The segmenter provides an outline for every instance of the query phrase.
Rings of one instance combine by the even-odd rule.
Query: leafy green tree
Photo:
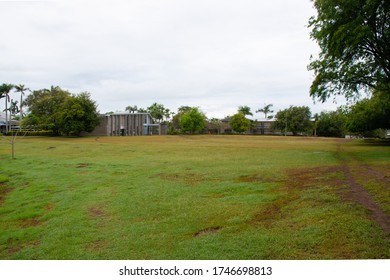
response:
[[[91,132],[94,130],[99,123],[99,116],[97,110],[97,106],[95,102],[90,98],[90,93],[84,92],[80,94],[67,99],[63,105],[59,109],[58,118],[59,132],[68,135],[72,134],[79,136],[82,131]]]
[[[8,113],[8,102],[10,102],[9,94],[10,92],[14,87],[14,85],[12,84],[8,84],[2,83],[4,84],[0,85],[0,99],[3,98],[5,98],[5,110],[4,110],[6,114],[6,125],[5,132],[6,134],[9,130]]]
[[[28,114],[21,120],[20,124],[22,128],[32,129],[35,128],[39,128],[40,125],[40,121],[39,117],[35,116],[35,115],[31,113],[29,114]]]
[[[273,107],[273,104],[267,104],[269,105],[264,105],[264,107],[259,109],[259,110],[256,111],[256,113],[260,112],[264,113],[265,117],[266,120],[269,113],[273,113],[275,111],[271,110],[271,107]],[[272,119],[272,116],[271,117]]]
[[[191,111],[192,107],[188,106],[182,106],[178,108],[178,112],[177,113],[173,115],[172,119],[168,124],[168,130],[169,134],[175,134],[180,133],[181,127],[180,123],[183,115],[188,112]]]
[[[299,133],[303,133],[310,134],[310,132],[313,127],[311,120],[311,112],[309,107],[305,106],[290,106],[289,108],[284,110],[280,110],[276,115],[276,120],[273,125],[274,129],[286,132],[292,132],[294,136]]]
[[[167,122],[168,120],[171,116],[172,114],[170,110],[171,109],[165,108],[163,116],[163,118],[164,116]]]
[[[248,115],[253,116],[253,112],[252,114],[250,107],[246,106],[239,106],[238,111],[240,113],[244,114],[246,116]]]
[[[61,111],[61,107],[65,104],[67,100],[71,98],[71,93],[58,87],[53,86],[49,89],[45,89],[33,91],[25,100],[25,102],[28,107],[29,112],[33,115],[36,122],[36,128],[46,130],[51,130],[55,134],[60,134],[59,115]]]
[[[191,110],[193,108],[189,106],[182,106],[178,108],[178,114],[187,112]]]
[[[180,127],[182,132],[184,133],[188,133],[193,134],[197,132],[199,133],[203,131],[205,127],[205,122],[206,118],[204,114],[197,109],[199,108],[193,107],[182,115],[180,121]]]
[[[316,132],[317,136],[332,137],[345,137],[346,127],[346,116],[340,108],[339,110],[330,112],[321,112],[316,118],[315,126],[316,128]]]
[[[147,110],[151,115],[151,116],[159,122],[160,122],[163,120],[165,113],[165,109],[164,105],[156,103],[153,103],[152,105],[147,108]]]
[[[248,130],[251,126],[251,122],[245,117],[244,113],[240,112],[236,113],[238,114],[233,115],[230,119],[230,125],[233,131],[240,133],[242,133]]]
[[[311,86],[310,94],[313,98],[317,98],[323,102],[333,95],[344,95],[350,99],[359,95],[359,91],[366,90],[379,89],[390,95],[390,20],[390,1],[386,0],[314,0],[314,5],[317,10],[317,16],[313,16],[308,23],[311,29],[311,38],[318,42],[321,50],[317,59],[312,60],[308,67],[309,70],[314,70],[315,78]]]
[[[379,129],[390,129],[390,95],[384,93],[380,91],[375,91],[372,97],[361,100],[356,103],[350,107],[347,116],[347,127],[348,131],[365,135],[374,130]]]

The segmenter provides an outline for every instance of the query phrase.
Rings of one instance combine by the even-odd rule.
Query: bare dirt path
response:
[[[366,189],[362,185],[358,183],[353,175],[349,164],[352,162],[359,167],[359,171],[361,176],[366,178],[370,178],[374,177],[385,185],[386,189],[390,189],[390,182],[389,178],[380,172],[372,169],[371,167],[365,164],[359,162],[356,158],[349,156],[348,159],[342,158],[341,155],[342,149],[340,144],[338,147],[337,156],[341,162],[341,169],[346,179],[348,187],[343,195],[344,199],[355,202],[361,205],[368,211],[371,218],[379,224],[386,234],[387,237],[390,238],[390,217],[384,213],[379,204],[375,202],[375,201]]]

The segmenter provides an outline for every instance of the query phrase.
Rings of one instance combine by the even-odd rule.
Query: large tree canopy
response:
[[[383,129],[390,128],[390,95],[379,91],[376,91],[370,99],[366,98],[366,99],[361,100],[349,108],[347,116],[347,127],[349,131],[357,133],[364,134],[373,130],[381,128]]]
[[[150,106],[147,109],[151,116],[159,122],[161,122],[163,119],[165,115],[166,117],[167,110],[164,106],[163,104],[159,104],[155,102]]]
[[[84,92],[80,94],[67,99],[60,109],[58,116],[59,131],[67,135],[71,134],[78,135],[83,131],[92,132],[99,123],[99,119],[96,102],[90,99],[90,93]]]
[[[90,99],[90,93],[82,93],[78,95],[73,95],[69,92],[58,87],[51,87],[50,89],[36,90],[24,100],[28,107],[29,113],[23,121],[23,126],[32,126],[36,128],[53,131],[56,134],[74,134],[79,135],[81,131],[91,132],[98,124],[99,120],[96,103]]]
[[[180,127],[182,132],[185,133],[189,133],[193,134],[197,132],[202,132],[205,127],[205,122],[206,118],[204,114],[200,112],[198,108],[194,107],[189,110],[183,114],[180,120]]]
[[[60,129],[58,120],[61,106],[66,103],[67,99],[71,98],[71,93],[58,87],[53,86],[49,89],[35,90],[24,101],[28,108],[29,114],[24,122],[24,126],[34,126],[39,129],[50,130],[59,135]]]
[[[251,125],[251,124],[250,120],[246,118],[244,113],[239,111],[239,112],[231,117],[230,121],[230,125],[234,132],[243,133],[249,129]]]
[[[294,136],[299,133],[303,133],[310,134],[313,127],[311,120],[311,112],[309,107],[305,106],[290,106],[290,108],[283,110],[279,111],[276,115],[276,120],[273,125],[273,128],[281,131],[288,132],[292,132]]]
[[[316,132],[317,136],[332,137],[344,137],[346,128],[345,127],[346,117],[344,113],[340,108],[336,111],[327,112],[323,112],[316,116],[316,124],[315,122]]]
[[[338,95],[343,95],[350,99],[356,97],[361,90],[379,89],[390,94],[390,33],[389,29],[390,21],[390,0],[313,0],[318,15],[311,18],[309,24],[311,31],[311,38],[318,42],[321,50],[318,58],[313,60],[307,68],[315,71],[315,77],[310,90],[310,96],[323,102],[331,96]]]

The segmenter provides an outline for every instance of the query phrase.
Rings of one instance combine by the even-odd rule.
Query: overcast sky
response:
[[[314,74],[306,70],[312,55],[318,54],[318,46],[309,38],[308,19],[316,13],[310,0],[183,0],[71,1],[0,1],[0,83],[24,84],[31,89],[49,88],[52,84],[75,93],[88,91],[96,102],[101,113],[112,111],[123,111],[128,104],[146,108],[156,101],[175,111],[182,105],[197,106],[210,117],[221,117],[234,114],[239,106],[246,105],[251,107],[253,113],[265,104],[272,103],[275,111],[294,105],[308,105],[314,113],[324,110],[333,110],[339,105],[332,102],[314,104],[308,92]],[[257,113],[253,118],[261,118],[263,114]],[[1,101],[0,108],[4,107]]]

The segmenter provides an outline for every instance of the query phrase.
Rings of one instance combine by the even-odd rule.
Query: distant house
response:
[[[259,120],[255,120],[257,121],[250,120],[253,125],[252,126],[249,130],[245,132],[245,134],[258,135],[280,135],[283,133],[281,132],[273,129],[273,124],[275,121],[275,119],[261,119]],[[220,124],[219,133],[222,134],[230,134],[234,133],[230,126],[230,118],[228,117],[229,118],[222,119]],[[208,123],[207,128],[207,133],[216,133],[217,130],[211,125],[213,124]]]
[[[163,134],[162,127],[160,124],[155,124],[152,117],[149,113],[133,113],[119,112],[109,115],[102,115],[101,117],[100,124],[93,132],[89,133],[83,133],[83,135],[104,136],[137,136]]]
[[[253,134],[262,135],[280,135],[283,134],[279,131],[274,130],[273,125],[275,121],[275,119],[260,119],[255,122],[255,125],[253,129]]]
[[[0,114],[0,134],[4,134],[6,130],[6,123],[7,125],[5,114]],[[8,117],[8,121],[9,129],[19,129],[19,122],[15,120],[10,120],[10,117]]]

